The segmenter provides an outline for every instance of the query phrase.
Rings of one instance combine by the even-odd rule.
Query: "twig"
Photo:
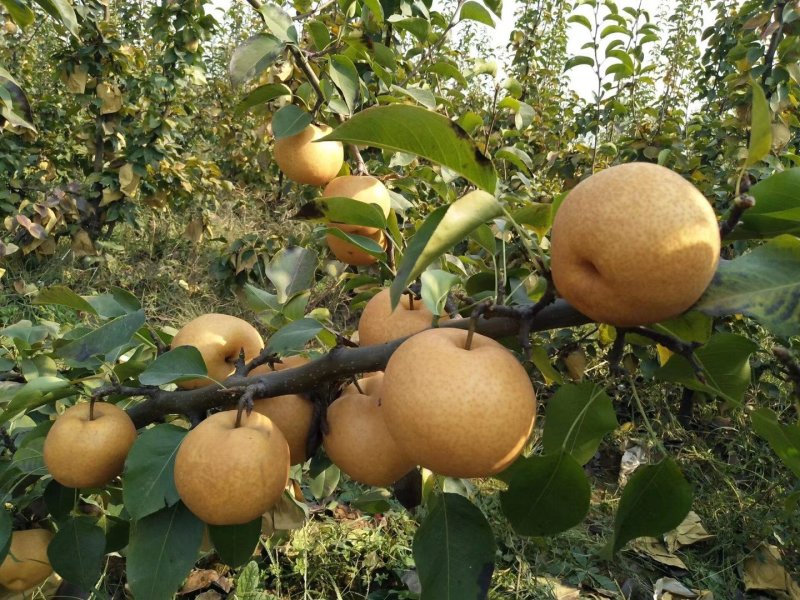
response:
[[[728,217],[720,226],[720,234],[722,239],[728,236],[736,227],[740,223],[743,213],[747,210],[755,206],[755,198],[751,195],[743,193],[736,197],[733,207]]]
[[[665,347],[674,353],[682,356],[687,359],[695,372],[695,375],[700,382],[707,383],[703,367],[695,354],[695,349],[701,345],[697,343],[687,343],[675,337],[644,327],[632,327],[628,331],[648,338]]]
[[[613,374],[621,375],[623,370],[621,366],[621,362],[625,345],[625,338],[628,330],[624,328],[617,328],[617,336],[611,348],[608,353],[607,359],[609,366],[609,371]]]
[[[327,354],[304,365],[263,375],[243,377],[233,376],[224,381],[224,387],[216,383],[196,389],[168,391],[153,387],[135,388],[113,385],[102,388],[95,393],[97,398],[116,394],[128,397],[141,396],[147,399],[127,410],[138,428],[153,422],[169,414],[186,414],[192,411],[200,412],[234,403],[247,388],[256,384],[255,397],[272,397],[286,394],[310,392],[324,383],[344,380],[356,374],[384,369],[392,354],[406,338],[400,338],[389,343],[359,348],[335,348]],[[582,325],[592,321],[563,300],[559,300],[540,311],[531,325],[530,331],[538,331]],[[480,319],[475,327],[478,333],[497,339],[515,335],[520,331],[520,319],[517,313],[516,318],[500,316]],[[441,327],[467,328],[469,319],[458,319],[442,323]]]

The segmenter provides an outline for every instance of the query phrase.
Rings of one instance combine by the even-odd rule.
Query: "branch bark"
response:
[[[206,411],[212,408],[233,405],[248,388],[253,390],[255,398],[306,392],[326,382],[349,378],[360,373],[384,369],[392,354],[406,338],[402,338],[386,344],[356,348],[337,347],[324,356],[302,366],[257,376],[243,377],[234,375],[224,382],[224,387],[212,385],[197,389],[172,391],[160,390],[151,394],[148,399],[129,409],[128,413],[138,428],[159,420],[169,414],[183,414]],[[530,325],[530,331],[540,331],[581,325],[592,322],[562,299],[541,310]],[[525,322],[518,318],[501,317],[479,320],[476,329],[478,333],[497,339],[516,335]],[[461,319],[444,323],[442,327],[468,328],[470,319]],[[127,395],[134,396],[133,390],[126,389]]]

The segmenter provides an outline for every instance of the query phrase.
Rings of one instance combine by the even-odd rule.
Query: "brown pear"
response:
[[[714,211],[706,198],[686,179],[664,167],[647,163],[631,163],[608,168],[585,179],[570,192],[556,214],[551,235],[551,267],[554,284],[560,295],[581,312],[598,322],[627,327],[650,324],[674,317],[689,309],[701,296],[711,281],[718,263],[720,251],[720,233]]]
[[[178,449],[174,467],[174,479],[179,496],[192,513],[208,525],[231,525],[248,523],[261,515],[279,500],[288,482],[289,468],[289,447],[282,433],[268,418],[256,412],[242,415],[240,427],[235,426],[238,411],[230,410],[211,415],[188,433]]]
[[[377,204],[382,211],[385,217],[389,216],[391,205],[391,198],[388,191],[381,181],[371,176],[341,176],[331,181],[322,192],[322,197],[344,197],[370,204]],[[379,233],[379,229],[372,227],[348,224],[340,224],[339,228],[349,233],[368,236]]]
[[[532,430],[536,413],[536,399],[530,378],[513,354],[499,343],[480,334],[474,334],[470,348],[466,349],[467,331],[453,328],[438,328],[424,331],[409,338],[392,355],[386,367],[381,396],[385,422],[390,433],[400,447],[416,463],[442,475],[465,478],[490,476],[508,467],[522,451]]]
[[[329,126],[325,125],[320,126],[310,125],[297,134],[275,140],[274,157],[277,165],[287,178],[299,183],[318,186],[324,185],[334,179],[341,169],[344,161],[343,143],[337,141],[317,142],[315,141],[329,134],[332,130]]]
[[[358,322],[359,344],[363,346],[381,344],[417,333],[431,327],[433,320],[433,314],[427,308],[421,300],[416,300],[405,294],[402,295],[396,309],[392,312],[390,298],[390,289],[380,290],[366,305]],[[445,314],[440,316],[440,321],[446,321],[450,318]]]
[[[12,591],[22,592],[42,583],[49,577],[53,570],[50,564],[47,552],[48,546],[54,535],[48,530],[42,529],[31,529],[12,532],[9,552],[0,566],[0,586]]]
[[[385,425],[381,403],[382,373],[358,381],[361,392],[353,383],[343,391],[341,396],[330,405],[327,412],[329,431],[324,437],[323,445],[328,456],[337,466],[353,480],[372,486],[386,486],[392,484],[415,467],[415,463],[398,446]]]
[[[194,346],[200,351],[206,365],[209,379],[199,378],[178,382],[179,387],[186,389],[194,389],[212,384],[212,380],[222,382],[235,372],[235,364],[243,348],[245,361],[249,361],[258,356],[264,345],[260,334],[250,323],[239,318],[223,314],[211,313],[202,315],[194,319],[181,328],[174,337],[171,345],[173,349],[180,346]]]

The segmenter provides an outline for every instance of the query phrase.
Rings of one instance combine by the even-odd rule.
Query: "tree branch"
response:
[[[347,348],[337,347],[326,355],[302,366],[257,376],[243,377],[234,375],[224,382],[224,387],[214,384],[197,389],[172,391],[147,389],[141,391],[138,395],[148,394],[150,398],[127,410],[138,429],[169,414],[183,414],[206,411],[212,408],[233,405],[245,390],[253,386],[255,398],[306,392],[326,382],[347,378],[360,373],[384,369],[392,354],[406,338],[402,338],[385,344],[358,348]],[[556,302],[542,310],[531,323],[531,332],[582,325],[592,321],[562,300]],[[522,321],[518,318],[500,317],[488,319],[483,318],[478,321],[476,332],[497,339],[518,334]],[[470,319],[460,319],[443,323],[442,327],[468,328]],[[119,392],[126,396],[137,395],[133,393],[134,388],[107,389],[109,396]]]

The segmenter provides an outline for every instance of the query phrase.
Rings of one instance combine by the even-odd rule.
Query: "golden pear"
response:
[[[126,458],[137,437],[137,432],[133,422],[126,412],[114,404],[99,402],[94,403],[94,418],[89,420],[90,403],[84,402],[71,407],[58,417],[46,436],[43,451],[43,458],[46,467],[55,480],[66,487],[75,488],[101,487],[110,482],[122,472]]]
[[[666,168],[650,163],[630,163],[603,170],[584,180],[571,191],[556,214],[551,235],[551,265],[553,280],[559,294],[581,312],[596,321],[624,327],[650,324],[668,319],[686,311],[700,298],[715,273],[720,254],[720,235],[716,216],[709,202],[690,182]]]
[[[228,525],[248,523],[261,515],[279,500],[288,482],[289,468],[289,447],[282,433],[268,418],[256,412],[242,415],[241,426],[235,427],[237,410],[230,410],[211,415],[188,433],[178,449],[174,467],[174,479],[179,496],[186,506],[202,521],[211,525]]]
[[[314,142],[330,133],[332,129],[326,125],[317,126],[311,124],[298,134],[275,140],[274,158],[278,166],[287,178],[299,183],[319,186],[327,184],[339,173],[344,161],[343,143],[336,141]]]
[[[355,245],[332,234],[326,234],[326,243],[336,259],[347,264],[358,266],[368,266],[376,263],[378,258],[365,252]],[[372,228],[365,228],[354,226],[348,226],[351,228],[347,232],[352,235],[358,235],[369,238],[377,243],[386,251],[388,248],[388,239],[382,231],[378,230],[374,233],[370,233],[366,230],[372,230]],[[331,224],[330,227],[344,230],[345,225]]]
[[[390,291],[388,288],[380,291],[367,302],[358,323],[359,345],[364,346],[381,344],[417,333],[431,327],[433,320],[433,314],[427,308],[421,300],[412,300],[409,295],[403,294],[395,310],[391,311]],[[444,314],[439,318],[441,322],[449,320],[448,315]]]
[[[212,384],[211,379],[221,382],[233,374],[240,351],[244,348],[245,360],[249,361],[259,355],[264,345],[260,334],[250,323],[239,318],[224,314],[210,313],[199,316],[182,327],[172,340],[171,348],[182,346],[194,346],[199,350],[205,362],[210,379],[200,378],[178,382],[179,387],[186,389],[194,389]]]
[[[382,211],[385,217],[389,216],[391,205],[391,199],[388,191],[381,181],[371,176],[341,176],[331,181],[322,192],[322,197],[344,197],[370,204],[377,204]],[[346,232],[367,236],[378,233],[379,229],[372,227],[347,224],[339,224],[339,228]]]
[[[0,565],[0,585],[12,591],[22,591],[27,590],[44,582],[53,571],[48,558],[47,548],[54,535],[48,530],[40,529],[13,531],[8,555]]]
[[[283,434],[287,441],[290,451],[290,465],[304,463],[307,459],[306,445],[314,414],[314,405],[309,399],[299,394],[288,394],[266,398],[261,398],[254,400],[254,411],[258,412],[269,418],[273,423]],[[298,367],[308,363],[308,359],[302,356],[291,356],[282,359],[282,363],[275,363],[275,371]],[[264,364],[251,371],[251,375],[261,375],[273,372],[269,365]]]
[[[351,383],[328,408],[327,417],[329,432],[324,436],[323,445],[328,456],[337,466],[353,480],[372,486],[386,486],[392,484],[415,467],[415,463],[399,447],[390,434],[384,421],[381,397],[383,375],[379,374],[358,381],[363,394]]]
[[[529,376],[512,353],[496,341],[479,334],[474,335],[470,349],[465,349],[468,331],[452,328],[438,328],[424,331],[409,338],[392,355],[386,367],[381,397],[385,421],[391,435],[408,456],[418,464],[442,475],[465,478],[490,476],[508,467],[522,451],[532,430],[536,413],[536,399]]]

